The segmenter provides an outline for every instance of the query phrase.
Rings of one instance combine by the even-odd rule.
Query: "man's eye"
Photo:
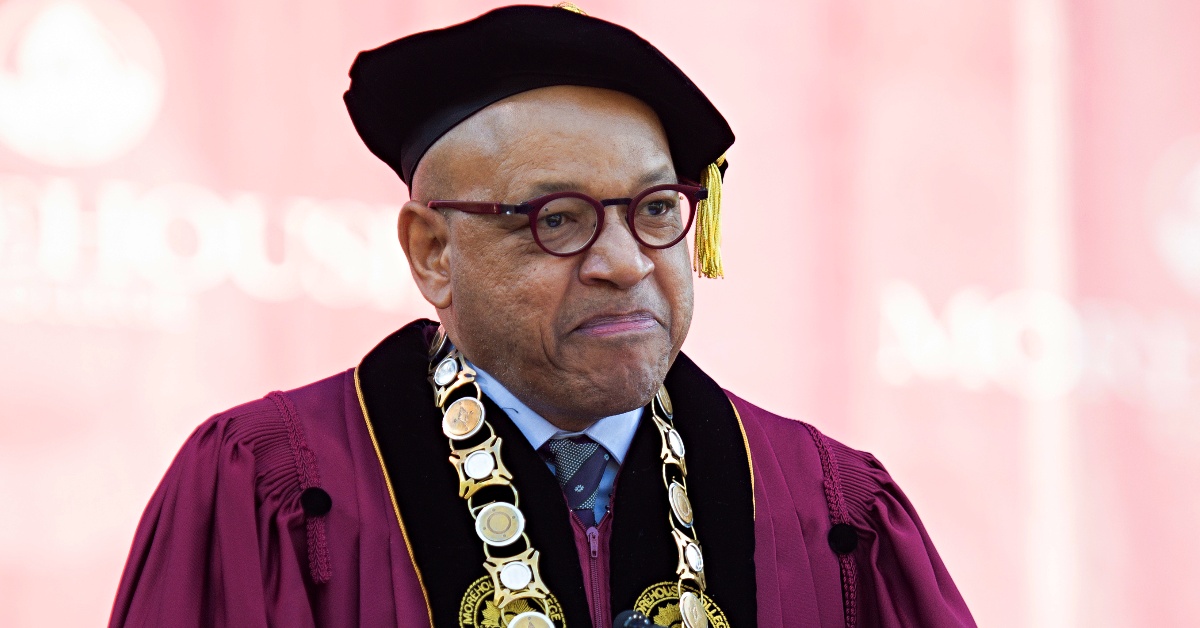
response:
[[[566,221],[566,217],[560,213],[545,215],[542,219],[544,226],[551,228],[560,227]]]
[[[659,199],[648,199],[641,202],[638,208],[638,214],[647,218],[654,218],[666,216],[673,213],[677,210],[678,204],[675,199],[667,198],[662,198],[661,194]]]
[[[651,216],[658,216],[666,213],[669,209],[666,202],[662,201],[654,201],[646,204],[644,207],[647,214]]]

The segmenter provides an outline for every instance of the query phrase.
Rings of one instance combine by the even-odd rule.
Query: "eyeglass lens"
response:
[[[569,196],[555,199],[547,203],[539,209],[534,223],[538,238],[544,248],[556,254],[569,254],[582,250],[592,239],[598,224],[597,207],[587,200]],[[660,190],[636,199],[637,205],[632,214],[632,227],[640,242],[652,247],[666,246],[679,239],[691,221],[692,204],[688,197],[676,190]]]

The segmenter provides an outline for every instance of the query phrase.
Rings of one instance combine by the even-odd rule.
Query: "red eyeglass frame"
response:
[[[598,200],[580,192],[569,191],[557,192],[537,197],[519,204],[507,204],[491,202],[437,200],[428,202],[427,206],[432,209],[452,209],[474,214],[497,215],[527,215],[530,225],[530,229],[535,241],[542,250],[557,257],[570,257],[588,250],[598,238],[604,227],[605,207],[613,205],[627,205],[626,222],[635,240],[643,246],[653,249],[666,249],[678,244],[686,235],[694,222],[698,203],[708,198],[708,189],[702,186],[689,184],[662,184],[650,187],[631,197]],[[552,251],[541,242],[536,225],[537,212],[548,203],[561,198],[576,198],[588,202],[596,210],[597,218],[596,228],[590,239],[575,251],[564,253]],[[633,214],[640,201],[651,194],[662,191],[674,191],[684,195],[693,205],[687,223],[677,238],[668,243],[659,245],[648,243],[642,239],[633,223]]]

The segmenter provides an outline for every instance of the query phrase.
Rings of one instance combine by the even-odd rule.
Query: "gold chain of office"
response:
[[[459,478],[459,496],[465,500],[486,556],[483,566],[491,580],[494,604],[501,614],[499,624],[511,628],[556,628],[555,620],[563,621],[561,608],[541,577],[538,564],[540,555],[525,532],[525,517],[520,508],[519,494],[501,457],[502,440],[488,422],[475,372],[440,327],[430,347],[429,380],[433,387],[435,404],[443,413],[442,430],[449,440],[451,461]],[[707,628],[709,624],[704,599],[705,577],[703,553],[697,540],[692,507],[687,492],[684,442],[673,424],[673,406],[665,387],[660,387],[650,405],[651,418],[661,437],[662,475],[670,506],[669,527],[678,552],[676,593],[683,625],[687,628]]]

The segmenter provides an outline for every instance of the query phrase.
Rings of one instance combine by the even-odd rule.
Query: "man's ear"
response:
[[[398,235],[400,243],[408,260],[413,277],[425,299],[439,310],[450,306],[452,299],[452,282],[450,270],[449,224],[441,212],[431,209],[421,202],[410,200],[403,205],[398,220]]]

